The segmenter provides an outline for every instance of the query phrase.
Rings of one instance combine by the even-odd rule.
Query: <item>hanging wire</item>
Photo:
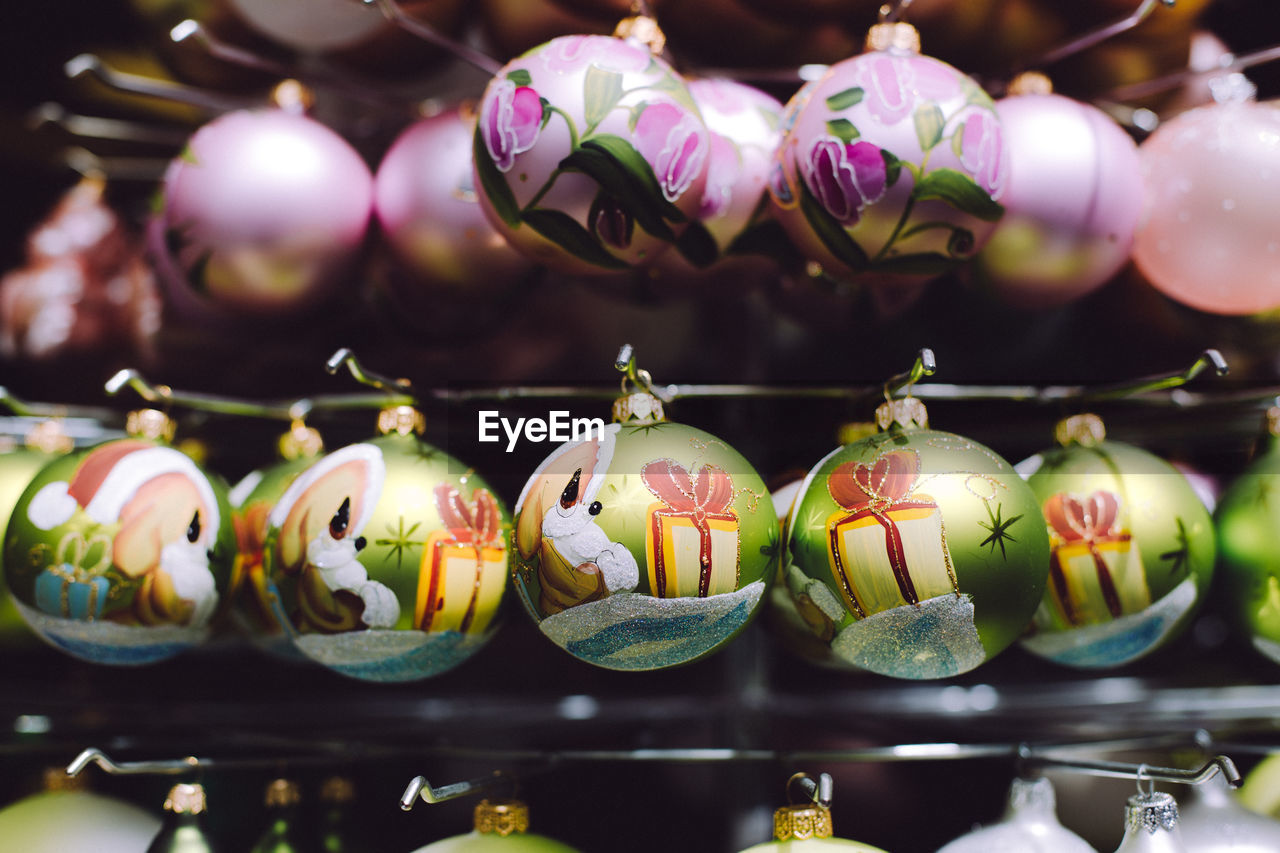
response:
[[[64,73],[69,79],[93,78],[117,91],[191,105],[211,113],[220,113],[262,105],[260,100],[235,96],[120,71],[111,67],[95,54],[83,52],[64,63]]]
[[[1175,0],[1141,0],[1136,9],[1123,17],[1078,36],[1063,44],[1046,52],[1028,64],[1031,68],[1051,65],[1132,29],[1144,22],[1159,6],[1171,7],[1175,6]]]
[[[87,138],[176,147],[182,145],[191,134],[188,130],[149,123],[82,115],[69,112],[62,104],[53,101],[40,104],[28,114],[27,123],[30,130],[37,131],[51,124],[75,136]]]
[[[401,8],[397,0],[361,0],[365,5],[376,6],[387,19],[404,30],[450,53],[485,73],[491,75],[495,75],[502,69],[502,64],[486,54],[438,32],[432,27],[410,15]]]

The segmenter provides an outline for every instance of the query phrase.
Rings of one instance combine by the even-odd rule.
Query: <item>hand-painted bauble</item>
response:
[[[1060,305],[1080,297],[1107,282],[1128,260],[1143,207],[1143,184],[1136,144],[1111,118],[1095,107],[1055,94],[1023,94],[1001,99],[996,104],[1008,152],[1008,178],[1001,201],[1006,211],[987,244],[976,257],[977,277],[1003,301],[1022,307],[1043,308]]]
[[[614,37],[577,35],[556,38],[511,61],[490,82],[481,101],[474,143],[475,187],[490,221],[515,247],[534,260],[565,272],[598,273],[649,263],[672,244],[686,223],[699,212],[707,175],[711,139],[682,78],[644,45]]]
[[[529,820],[529,808],[521,801],[492,801],[481,800],[474,810],[474,828],[472,832],[443,839],[417,849],[412,853],[578,853],[574,848],[544,836],[528,832]]]
[[[974,669],[1016,640],[1032,617],[1044,591],[1049,550],[1035,497],[1008,462],[972,439],[927,428],[927,417],[919,401],[909,399],[886,404],[876,418],[886,431],[835,450],[811,470],[791,512],[783,576],[795,606],[827,652],[820,661],[907,679],[945,678]]]
[[[405,275],[396,290],[397,301],[407,310],[429,314],[433,299],[443,293],[460,297],[485,296],[513,285],[531,270],[531,264],[496,231],[482,211],[473,182],[472,156],[475,116],[472,106],[449,108],[412,125],[399,136],[383,158],[375,178],[374,205],[383,235]]]
[[[855,841],[834,837],[834,828],[830,807],[819,803],[812,802],[779,807],[774,813],[774,840],[748,847],[740,853],[825,853],[829,851],[846,851],[862,853],[886,853],[880,848]]]
[[[749,463],[726,443],[698,429],[665,420],[659,400],[647,394],[635,394],[615,401],[613,422],[579,420],[572,439],[553,452],[526,483],[518,503],[514,541],[517,550],[514,583],[525,608],[545,636],[580,660],[615,670],[653,670],[692,662],[719,649],[747,625],[763,602],[776,570],[779,529],[768,491]]]
[[[1097,853],[1092,847],[1077,835],[1061,825],[1056,817],[1056,797],[1049,779],[1040,778],[1033,780],[1016,779],[1010,789],[1006,813],[1000,822],[980,828],[950,842],[938,850],[938,853],[1022,853],[1029,850],[1038,853]]]
[[[1264,853],[1280,849],[1280,821],[1254,813],[1241,804],[1239,796],[1220,775],[1191,787],[1180,809],[1180,830],[1188,850],[1197,853]]]
[[[54,453],[29,446],[0,453],[0,555],[7,537],[7,524],[19,497],[37,473],[56,458]],[[0,557],[0,643],[7,645],[31,636],[4,585],[4,561]]]
[[[230,490],[229,495],[240,558],[237,562],[231,583],[234,620],[255,644],[276,655],[295,659],[301,656],[288,631],[289,620],[282,608],[278,591],[264,570],[264,553],[271,510],[284,495],[294,480],[313,465],[324,449],[318,432],[296,423],[294,428],[280,439],[283,460],[269,467],[251,472]]]
[[[7,583],[19,610],[32,629],[53,646],[85,661],[118,665],[144,664],[166,659],[202,642],[209,634],[211,620],[226,601],[236,551],[229,504],[218,482],[210,479],[189,457],[157,440],[157,432],[151,438],[133,437],[109,442],[59,458],[42,469],[23,492],[10,519],[4,551]]]
[[[160,829],[160,821],[149,813],[125,801],[85,791],[51,791],[25,798],[0,809],[0,833],[5,849],[27,853],[65,853],[69,851],[92,850],[104,853],[142,853]]]
[[[280,108],[227,113],[198,130],[166,172],[161,219],[165,251],[177,264],[189,288],[204,299],[236,312],[265,315],[304,311],[319,304],[344,282],[362,248],[371,212],[373,182],[368,167],[352,147],[336,133],[312,119]]]
[[[1215,562],[1215,535],[1210,515],[1184,476],[1163,459],[1132,445],[1106,440],[1102,422],[1094,415],[1080,415],[1059,423],[1057,430],[1061,446],[1031,457],[1018,465],[1037,498],[1052,546],[1047,590],[1031,630],[1021,643],[1026,650],[1055,662],[1081,668],[1114,668],[1147,655],[1181,631],[1189,622],[1207,590]]]
[[[1276,546],[1276,531],[1280,522],[1280,446],[1273,433],[1269,449],[1233,482],[1222,497],[1215,514],[1224,587],[1234,610],[1234,624],[1249,640],[1255,648],[1276,663],[1280,663],[1280,550]],[[1280,421],[1272,417],[1273,429],[1280,429]]]
[[[294,479],[270,511],[263,553],[263,578],[274,585],[294,643],[308,657],[346,676],[377,682],[411,681],[443,673],[475,654],[494,632],[507,577],[509,514],[482,478],[457,460],[420,439],[421,415],[410,408],[388,409],[379,416],[381,436],[327,454]]]
[[[1280,307],[1280,241],[1275,228],[1275,203],[1280,185],[1280,107],[1248,101],[1202,107],[1185,112],[1158,128],[1139,148],[1146,182],[1146,221],[1137,234],[1132,258],[1148,281],[1167,296],[1201,311],[1230,315],[1254,314]]]
[[[783,209],[800,213],[779,218],[802,253],[834,274],[867,276],[870,282],[924,281],[956,268],[984,245],[1004,210],[999,203],[1006,182],[1007,152],[996,107],[976,82],[948,64],[920,54],[914,31],[905,25],[881,25],[873,29],[869,42],[886,46],[834,64],[819,80],[797,92],[793,125],[779,148],[780,173],[771,185],[774,202]]]

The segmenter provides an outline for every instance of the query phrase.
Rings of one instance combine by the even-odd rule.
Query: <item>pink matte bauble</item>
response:
[[[473,185],[472,150],[475,116],[470,109],[452,108],[413,124],[398,137],[384,157],[375,176],[374,207],[383,235],[404,275],[397,277],[400,288],[470,296],[497,290],[518,280],[529,271],[532,265],[495,230],[482,211]]]
[[[509,62],[489,83],[480,104],[474,147],[477,191],[488,218],[510,243],[533,260],[563,272],[596,273],[649,264],[668,248],[686,220],[697,215],[705,186],[710,145],[708,133],[681,76],[641,45],[613,37],[574,35],[554,39]],[[591,175],[592,167],[609,170],[608,180]],[[645,226],[645,210],[660,218]]]
[[[1008,180],[1001,201],[1006,213],[976,260],[982,279],[1001,300],[1023,307],[1040,308],[1060,305],[1080,297],[1105,283],[1127,262],[1142,211],[1143,184],[1136,144],[1113,120],[1095,107],[1056,94],[1026,94],[1001,99],[996,105],[1008,148],[1009,166]]]
[[[276,109],[228,112],[198,130],[166,172],[162,220],[167,246],[192,289],[215,303],[258,315],[279,314],[310,307],[342,283],[360,254],[372,208],[373,178],[365,162],[341,136],[311,118]]]
[[[1272,104],[1249,102],[1219,104],[1193,109],[1162,125],[1139,147],[1147,189],[1147,219],[1136,238],[1133,257],[1144,277],[1165,295],[1201,311],[1227,315],[1248,315],[1280,307],[1280,228],[1277,224],[1277,200],[1280,196],[1280,110]]]
[[[379,10],[346,0],[226,0],[230,6],[253,30],[293,49],[306,52],[333,50],[352,46],[368,39],[389,25]]]
[[[832,65],[816,83],[797,92],[793,126],[779,147],[779,170],[771,184],[775,203],[789,213],[779,218],[800,251],[832,273],[858,276],[870,283],[922,282],[952,270],[977,252],[992,233],[1002,211],[998,201],[1004,190],[1008,160],[1001,126],[991,100],[974,81],[943,61],[901,49],[868,52]]]

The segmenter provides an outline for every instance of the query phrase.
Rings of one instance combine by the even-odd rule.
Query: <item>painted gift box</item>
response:
[[[739,519],[732,509],[734,494],[731,476],[720,467],[707,465],[699,469],[696,479],[681,464],[669,459],[661,459],[646,464],[641,472],[643,484],[661,501],[647,507],[646,554],[650,591],[657,598],[704,597],[736,591],[739,581],[740,543]]]
[[[111,543],[106,537],[96,537],[88,543],[81,536],[73,534],[63,538],[56,551],[56,562],[43,570],[35,580],[35,602],[38,609],[51,615],[83,621],[94,621],[101,617],[111,588],[111,581],[100,574],[110,565]],[[99,550],[99,558],[94,565],[87,567],[81,565],[95,545]]]
[[[1140,612],[1150,605],[1151,599],[1140,552],[1134,545],[1131,535],[1119,525],[1120,500],[1116,493],[1097,491],[1083,499],[1068,493],[1055,494],[1043,505],[1051,541],[1050,586],[1058,617],[1068,626],[1104,623],[1128,613]]]
[[[503,541],[500,514],[495,500],[487,490],[476,490],[472,505],[467,505],[454,486],[446,483],[436,486],[436,500],[445,528],[434,531],[427,538],[420,567],[414,625],[420,630],[433,632],[452,631],[467,634],[481,634],[487,629],[495,614],[503,593],[507,571],[507,552]]]
[[[829,557],[833,576],[837,579],[847,608],[858,618],[947,594],[960,594],[946,541],[941,511],[930,496],[914,492],[920,466],[919,456],[912,451],[892,451],[880,455],[871,465],[849,462],[839,466],[828,476],[828,491],[842,509],[828,517]]]

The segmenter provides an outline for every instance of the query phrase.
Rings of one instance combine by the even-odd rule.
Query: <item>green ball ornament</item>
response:
[[[1080,415],[1061,422],[1056,431],[1061,446],[1034,456],[1018,465],[1038,499],[1052,547],[1049,583],[1029,634],[1021,642],[1027,651],[1060,664],[1091,669],[1115,667],[1142,658],[1178,634],[1188,624],[1208,588],[1215,561],[1215,534],[1209,513],[1185,477],[1166,461],[1132,445],[1106,440],[1102,421],[1093,415]]]
[[[1276,532],[1280,527],[1280,444],[1276,438],[1280,431],[1280,410],[1268,416],[1272,423],[1270,446],[1230,486],[1219,501],[1215,517],[1220,554],[1219,565],[1224,577],[1226,590],[1234,608],[1236,625],[1257,650],[1275,662],[1280,663],[1280,550],[1277,546]]]
[[[757,613],[774,578],[779,542],[778,524],[766,486],[750,464],[727,444],[702,430],[665,420],[659,399],[640,392],[620,398],[614,405],[614,423],[587,430],[586,437],[560,445],[537,469],[520,494],[515,525],[516,562],[513,581],[525,608],[545,636],[579,659],[608,669],[640,671],[687,664],[719,649],[739,633]]]
[[[880,848],[859,842],[835,837],[831,811],[825,802],[794,803],[778,808],[774,813],[774,840],[746,848],[740,853],[825,853],[829,851],[860,851],[864,853],[887,853]],[[788,782],[788,792],[795,782],[808,778],[806,774],[797,773]],[[829,794],[831,779],[823,773],[821,783]]]
[[[788,519],[787,562],[783,576],[796,617],[821,641],[824,654],[818,660],[899,678],[926,679],[950,677],[973,669],[1015,642],[1035,612],[1044,590],[1049,547],[1035,497],[1008,462],[972,439],[927,428],[927,415],[919,401],[909,398],[882,405],[877,418],[884,431],[833,451],[811,470]]]
[[[574,848],[544,836],[528,833],[529,817],[528,806],[519,800],[496,801],[482,800],[476,807],[474,813],[474,828],[472,832],[443,839],[417,849],[412,853],[578,853]]]
[[[4,550],[7,585],[22,616],[37,634],[54,646],[85,661],[117,665],[139,665],[166,659],[205,640],[214,616],[226,601],[236,551],[229,504],[223,489],[189,458],[160,440],[172,436],[172,423],[160,412],[148,410],[130,415],[130,438],[112,441],[56,459],[38,472],[19,499],[9,523]]]
[[[293,479],[269,512],[263,552],[263,575],[275,588],[277,615],[302,654],[344,675],[375,682],[403,682],[443,673],[475,654],[495,632],[508,572],[509,513],[482,478],[457,460],[420,439],[422,415],[409,407],[396,407],[379,415],[381,437],[330,452]]]
[[[123,801],[85,791],[50,791],[25,798],[0,809],[0,837],[4,850],[26,853],[63,853],[92,850],[102,853],[142,853],[160,829],[160,821],[149,813]]]
[[[281,461],[267,468],[250,472],[229,493],[240,557],[232,580],[233,620],[255,645],[280,657],[298,659],[303,657],[290,638],[287,617],[282,610],[277,589],[264,570],[264,555],[270,513],[297,477],[313,466],[323,451],[323,444],[318,432],[296,421],[293,428],[280,439]]]

